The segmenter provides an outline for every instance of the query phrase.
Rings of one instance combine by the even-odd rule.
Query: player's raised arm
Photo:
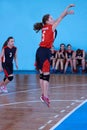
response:
[[[69,10],[69,8],[76,6],[73,4],[71,4],[66,7],[66,8],[58,18],[54,21],[53,26],[52,27],[54,31],[58,25],[64,17],[70,14],[74,14],[74,11],[73,10]]]

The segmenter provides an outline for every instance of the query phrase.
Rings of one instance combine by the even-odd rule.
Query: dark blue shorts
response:
[[[49,72],[50,70],[50,64],[51,50],[49,48],[39,47],[36,52],[36,66],[38,70],[42,70],[42,72]]]
[[[13,64],[11,62],[10,64],[2,63],[3,70],[5,74],[6,78],[7,77],[11,74],[13,74]]]

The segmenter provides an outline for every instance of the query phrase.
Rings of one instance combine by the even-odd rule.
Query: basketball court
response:
[[[35,73],[21,73],[15,73],[15,75],[14,79],[8,86],[8,90],[9,92],[5,94],[1,93],[0,96],[0,130],[54,130],[52,129],[57,130],[55,129],[62,130],[66,130],[64,129],[58,128],[59,124],[64,128],[63,122],[68,122],[68,125],[70,125],[67,129],[72,130],[73,126],[75,128],[74,124],[71,129],[71,125],[72,121],[78,119],[78,121],[76,125],[77,126],[75,130],[78,128],[81,123],[81,119],[83,112],[87,115],[87,103],[86,103],[86,107],[81,107],[84,102],[86,102],[87,97],[87,75],[77,74],[78,75],[72,74],[51,74],[50,84],[49,91],[49,95],[51,103],[49,108],[48,106],[40,101],[41,90],[39,86],[39,75]],[[80,108],[82,114],[80,115],[80,113],[77,119],[76,114],[73,115],[74,112],[79,109]],[[82,118],[82,125],[85,124],[87,120],[84,118]],[[3,79],[3,74],[0,74],[0,80]],[[84,130],[83,125],[80,129],[80,130]],[[72,114],[74,119],[70,118]],[[65,120],[67,119],[65,118],[69,119],[69,122]]]

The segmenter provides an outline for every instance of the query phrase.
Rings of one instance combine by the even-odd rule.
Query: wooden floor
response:
[[[51,77],[50,81],[49,94],[51,102],[51,105],[49,109],[46,105],[47,104],[45,104],[41,102],[39,96],[40,98],[41,91],[39,85],[39,83],[38,74],[16,74],[13,81],[8,85],[8,91],[10,91],[6,94],[0,94],[0,130],[48,130],[69,113],[76,107],[80,104],[85,100],[87,99],[87,75],[78,75],[70,74],[72,75],[66,74],[52,74]],[[1,75],[0,76],[0,81],[3,77],[3,74]]]

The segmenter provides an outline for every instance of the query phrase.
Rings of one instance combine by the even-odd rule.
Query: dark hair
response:
[[[33,27],[33,28],[36,32],[36,33],[40,31],[42,29],[43,25],[45,25],[47,20],[48,20],[50,15],[48,14],[47,14],[43,16],[42,21],[43,22],[35,23]]]
[[[72,45],[70,44],[68,44],[67,47]]]
[[[4,43],[2,47],[3,49],[6,45],[7,46],[8,43],[10,39],[15,39],[11,36],[9,37],[8,37],[6,41]]]
[[[77,49],[76,51],[77,53],[81,53],[83,51],[81,49]]]
[[[60,48],[63,44],[65,48],[65,44],[63,42],[62,44],[61,42],[60,46]]]

